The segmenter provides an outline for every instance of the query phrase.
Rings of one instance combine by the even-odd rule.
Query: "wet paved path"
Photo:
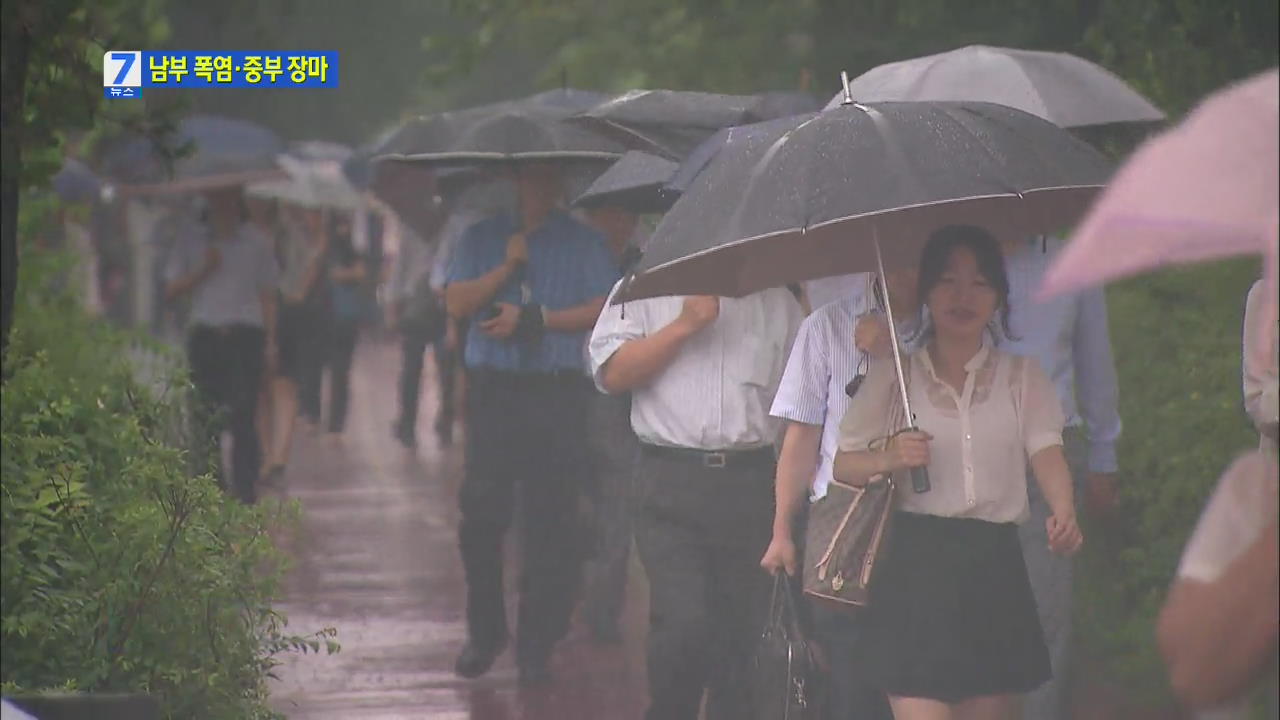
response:
[[[347,430],[340,442],[299,431],[288,472],[280,488],[266,492],[300,500],[304,514],[299,530],[281,542],[294,559],[280,607],[289,617],[291,631],[302,633],[329,626],[338,628],[342,652],[332,656],[293,656],[279,670],[280,680],[273,686],[273,704],[292,720],[387,720],[405,718],[448,718],[482,720],[631,720],[641,715],[643,688],[644,580],[634,560],[622,646],[594,646],[579,624],[560,646],[553,661],[554,682],[547,688],[519,690],[510,650],[481,680],[465,681],[452,675],[453,660],[465,640],[462,569],[456,548],[456,492],[461,470],[460,436],[451,448],[441,448],[431,430],[436,403],[430,360],[424,386],[418,450],[408,452],[392,439],[389,427],[396,411],[395,389],[399,359],[395,346],[366,341],[358,349],[352,384],[352,404]]]

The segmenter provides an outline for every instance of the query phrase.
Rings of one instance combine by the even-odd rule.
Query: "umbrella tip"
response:
[[[849,77],[847,71],[841,70],[841,80],[844,98],[842,104],[847,105],[851,105],[854,103],[851,92]]]

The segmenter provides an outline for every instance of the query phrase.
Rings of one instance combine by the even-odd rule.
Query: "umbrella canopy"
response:
[[[670,201],[659,192],[670,179],[678,168],[676,163],[654,155],[637,151],[628,151],[577,198],[574,204],[580,207],[619,206],[640,214],[663,212],[670,207]]]
[[[748,133],[764,134],[782,132],[793,128],[798,122],[791,116],[785,116],[773,120],[725,128],[719,130],[691,151],[661,191],[669,203],[673,203],[682,193],[686,191],[695,179],[724,147],[736,141],[741,141]]]
[[[1163,113],[1118,77],[1094,63],[1070,54],[975,45],[938,54],[880,65],[850,82],[850,91],[857,102],[914,101],[973,101],[990,102],[1020,109],[1066,128],[1112,124],[1158,122],[1166,119]],[[839,92],[826,107],[831,108],[843,102],[844,94]]]
[[[481,163],[499,161],[607,161],[617,159],[624,150],[617,143],[565,122],[573,111],[530,104],[517,104],[487,114],[476,109],[467,114],[468,119],[474,115],[484,115],[471,122],[460,122],[454,118],[441,119],[436,125],[448,128],[431,137],[444,137],[456,129],[456,135],[439,149],[390,153],[378,159],[411,161],[438,164]]]
[[[1219,92],[1207,99],[1180,125],[1147,142],[1124,165],[1048,273],[1041,292],[1046,297],[1167,265],[1210,260],[1245,254],[1257,254],[1274,245],[1280,187],[1280,71],[1274,70]]]
[[[752,96],[664,90],[635,90],[605,102],[572,118],[571,122],[611,138],[630,148],[673,159],[681,158],[718,129],[742,123],[747,111],[756,100]]]
[[[386,156],[401,158],[449,150],[460,138],[461,134],[474,124],[484,119],[522,108],[532,108],[557,114],[571,114],[593,107],[608,98],[604,94],[588,91],[564,88],[544,92],[516,100],[503,101],[464,109],[414,117],[388,132],[367,151],[371,158]]]
[[[181,121],[171,139],[175,147],[191,146],[191,151],[168,164],[164,151],[150,138],[133,136],[109,146],[100,163],[103,174],[115,180],[124,192],[144,194],[199,191],[211,188],[284,177],[284,172],[276,165],[276,157],[286,149],[277,134],[261,126],[245,121],[218,116],[194,115]]]
[[[74,158],[67,158],[60,169],[50,181],[56,194],[65,202],[78,203],[92,203],[100,197],[102,184],[100,179],[86,164]]]
[[[819,110],[819,104],[805,93],[770,92],[759,95],[734,95],[665,90],[635,90],[605,102],[573,117],[570,121],[611,138],[629,148],[680,161],[721,128],[752,123]]]
[[[914,265],[931,231],[949,223],[981,224],[999,237],[1018,237],[1064,227],[1075,220],[1105,182],[1111,168],[1097,151],[1050,123],[1016,109],[985,103],[883,103],[872,105],[851,104],[774,123],[767,131],[745,132],[718,152],[659,224],[636,271],[618,300],[663,295],[704,294],[740,296],[771,287],[833,275],[876,270],[880,245],[888,265]]]

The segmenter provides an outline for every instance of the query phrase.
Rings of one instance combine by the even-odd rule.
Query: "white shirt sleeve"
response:
[[[611,292],[591,334],[588,344],[588,350],[591,374],[598,388],[604,391],[601,381],[601,372],[605,364],[620,347],[629,341],[645,337],[646,329],[644,320],[646,301],[634,301],[616,305],[612,304],[613,297],[621,285],[619,280]]]
[[[1055,388],[1036,358],[1023,356],[1016,359],[1021,365],[1021,386],[1018,391],[1020,398],[1018,403],[1020,424],[1028,458],[1046,448],[1062,444],[1062,432],[1065,421],[1060,401]]]
[[[1275,326],[1268,328],[1264,316],[1265,290],[1263,281],[1258,281],[1251,287],[1247,298],[1243,324],[1243,392],[1245,409],[1254,423],[1260,426],[1277,421],[1278,411],[1277,377],[1275,349]]]

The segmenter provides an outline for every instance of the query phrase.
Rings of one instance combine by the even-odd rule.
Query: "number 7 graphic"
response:
[[[113,60],[122,60],[123,62],[120,70],[112,84],[113,85],[119,85],[124,81],[127,76],[129,71],[136,60],[136,55],[131,52],[118,52],[110,54]]]

